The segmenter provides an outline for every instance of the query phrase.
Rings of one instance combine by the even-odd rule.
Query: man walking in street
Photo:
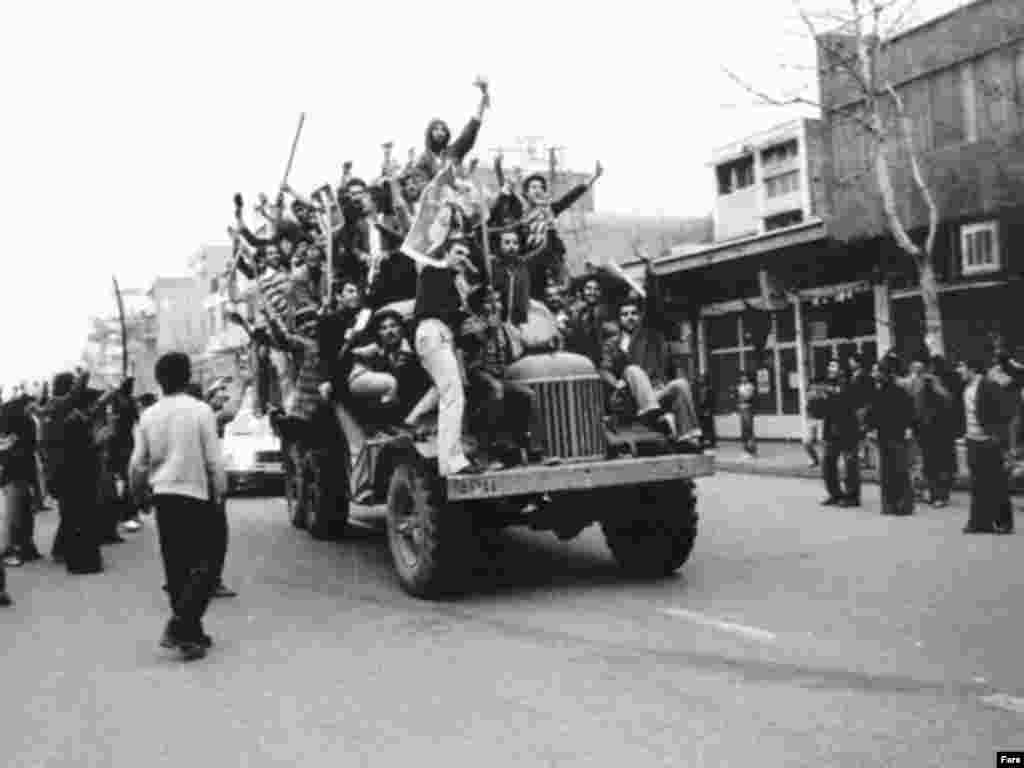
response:
[[[180,650],[186,659],[201,658],[213,642],[203,629],[202,620],[215,588],[218,536],[217,517],[210,501],[217,503],[226,493],[226,476],[221,457],[215,417],[209,406],[185,393],[192,377],[189,357],[181,353],[168,353],[157,361],[154,374],[163,393],[162,399],[142,414],[131,463],[132,489],[139,500],[150,494],[156,511],[161,550],[172,612],[161,641],[161,646]]]

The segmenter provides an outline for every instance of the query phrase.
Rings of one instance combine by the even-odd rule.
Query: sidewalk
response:
[[[738,441],[724,440],[719,442],[716,454],[716,471],[732,473],[796,477],[821,480],[821,467],[809,467],[809,458],[800,444],[794,441],[764,441],[758,443],[758,454],[756,458],[747,458]],[[964,468],[965,462],[961,455],[960,470],[953,487],[958,490],[969,490],[969,484]],[[877,484],[877,466],[862,469],[863,482]],[[1017,476],[1011,483],[1011,491],[1016,494],[1024,494],[1024,477]],[[824,453],[819,445],[819,457]]]

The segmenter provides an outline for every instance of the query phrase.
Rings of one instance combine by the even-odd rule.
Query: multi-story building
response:
[[[854,116],[862,106],[856,86],[820,54],[821,119],[797,121],[717,150],[713,155],[715,242],[705,249],[678,249],[658,259],[655,265],[678,312],[693,328],[701,371],[708,372],[717,391],[720,434],[736,436],[734,386],[740,371],[751,373],[758,387],[758,434],[769,437],[797,437],[802,433],[806,383],[822,375],[829,359],[859,351],[869,364],[890,347],[910,356],[924,353],[922,309],[913,260],[896,247],[887,227],[869,160],[869,145]],[[923,169],[938,204],[941,220],[933,258],[938,272],[948,355],[958,357],[984,353],[991,333],[1000,333],[1012,344],[1024,341],[1012,309],[1023,297],[1018,276],[1024,269],[1014,256],[1024,245],[1020,202],[1024,196],[1024,6],[1017,0],[978,0],[884,42],[878,81],[892,83],[906,106]],[[905,157],[896,149],[890,158],[899,212],[912,236],[921,243],[927,216],[919,196],[913,190]],[[840,51],[851,39],[832,34],[818,38],[818,51]]]
[[[1024,248],[1024,119],[1024,5],[1017,0],[978,0],[884,42],[878,64],[880,82],[891,83],[904,104],[925,177],[937,204],[940,220],[932,259],[941,283],[940,296],[947,355],[962,358],[987,354],[994,334],[1002,335],[1011,346],[1024,342],[1016,310],[1024,296],[1019,278],[1024,266],[1019,254]],[[847,49],[851,40],[841,35],[822,36],[819,47],[822,105],[833,180],[829,187],[829,232],[850,247],[851,258],[875,260],[891,301],[879,318],[879,337],[905,356],[923,355],[923,309],[913,260],[897,248],[889,236],[873,174],[869,170],[869,143],[855,118],[863,112],[863,95],[834,62],[836,53]],[[923,242],[929,216],[921,197],[914,188],[906,152],[897,140],[888,153],[899,215],[917,243]],[[892,119],[890,103],[883,99],[887,119]]]

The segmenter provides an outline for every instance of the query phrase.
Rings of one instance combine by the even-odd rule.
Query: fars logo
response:
[[[999,751],[997,755],[996,763],[997,767],[1014,766],[1020,766],[1024,767],[1024,751]]]

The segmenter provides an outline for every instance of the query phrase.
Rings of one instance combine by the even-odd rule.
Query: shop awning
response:
[[[815,220],[762,235],[721,243],[713,244],[701,251],[668,255],[656,260],[654,268],[657,275],[666,275],[688,270],[704,268],[716,264],[796,246],[817,242],[827,238],[827,230],[824,221]]]

